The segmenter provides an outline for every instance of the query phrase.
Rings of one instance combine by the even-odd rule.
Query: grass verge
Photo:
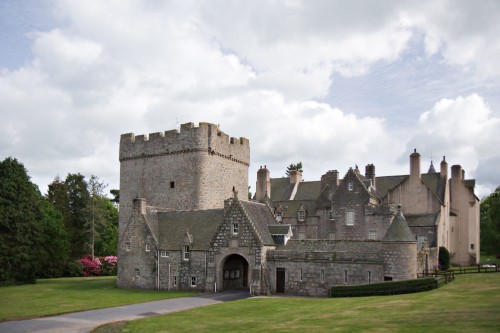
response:
[[[177,297],[192,296],[199,293],[187,292],[163,292],[140,290],[116,289],[116,277],[86,277],[84,278],[69,278],[47,279],[38,280],[36,284],[6,287],[0,288],[0,321],[31,318],[94,309],[104,308]]]
[[[326,299],[304,298],[254,298],[199,308],[157,317],[150,317],[107,328],[103,327],[99,328],[99,333],[120,332],[296,332],[416,332],[428,331],[451,332],[497,332],[500,325],[500,274],[471,274],[458,276],[454,282],[436,290],[413,294],[390,296]]]

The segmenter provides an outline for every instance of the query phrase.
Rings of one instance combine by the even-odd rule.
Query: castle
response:
[[[166,290],[188,290],[211,291],[248,288],[253,295],[278,294],[325,296],[332,285],[365,283],[416,278],[418,273],[433,270],[438,261],[438,247],[443,246],[450,250],[452,263],[462,265],[479,263],[479,200],[474,193],[474,180],[464,180],[464,172],[459,165],[453,165],[448,180],[448,165],[444,158],[437,173],[432,163],[427,173],[421,173],[420,156],[416,150],[410,155],[410,171],[408,175],[376,177],[374,164],[366,165],[364,176],[357,167],[349,169],[342,178],[337,170],[326,172],[319,181],[304,182],[300,170],[292,171],[287,178],[272,178],[266,166],[258,169],[256,192],[252,201],[247,198],[250,148],[248,139],[230,137],[221,131],[218,125],[207,123],[187,123],[174,130],[146,135],[123,134],[120,140],[120,194],[118,287]]]

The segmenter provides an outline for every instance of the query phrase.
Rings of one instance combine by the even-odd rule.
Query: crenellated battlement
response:
[[[220,130],[218,125],[204,122],[200,122],[198,126],[191,122],[180,125],[180,131],[175,130],[139,135],[132,133],[122,134],[120,140],[120,151],[119,158],[120,162],[128,160],[140,159],[160,156],[200,152],[206,152],[207,154],[219,156],[248,166],[250,161],[250,157],[249,140],[242,137],[239,138],[231,137]]]

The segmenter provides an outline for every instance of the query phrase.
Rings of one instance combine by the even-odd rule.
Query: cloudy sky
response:
[[[191,1],[111,0],[107,1],[1,0],[0,10],[0,160],[11,155],[20,160],[43,192],[56,175],[63,178],[69,173],[95,174],[112,188],[119,187],[118,141],[121,133],[142,134],[174,129],[177,122],[209,122],[217,124],[231,136],[249,138],[251,145],[250,185],[255,189],[255,174],[260,165],[267,165],[273,178],[284,176],[287,164],[303,161],[305,180],[318,180],[327,170],[336,169],[343,175],[350,166],[374,163],[378,176],[408,173],[408,157],[415,147],[422,154],[422,169],[427,170],[432,156],[436,166],[445,154],[449,165],[461,164],[466,171],[466,178],[476,178],[476,192],[481,198],[500,184],[500,1],[299,1]]]

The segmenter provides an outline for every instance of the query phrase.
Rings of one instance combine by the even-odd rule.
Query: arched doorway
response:
[[[239,289],[243,289],[248,288],[248,277],[249,265],[246,259],[240,255],[236,254],[232,254],[226,258],[223,267],[222,275],[223,279],[223,290]]]

